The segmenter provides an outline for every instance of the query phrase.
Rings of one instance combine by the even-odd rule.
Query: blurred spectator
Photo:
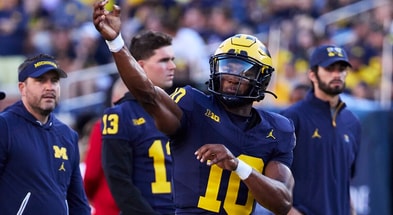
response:
[[[352,89],[351,94],[356,98],[361,98],[371,100],[375,99],[374,98],[374,93],[372,89],[370,88],[368,84],[363,81],[361,81]]]
[[[51,54],[55,56],[58,59],[59,65],[65,70],[63,71],[68,72],[73,71],[80,68],[74,64],[74,62],[76,58],[76,50],[74,49],[74,45],[72,39],[72,28],[70,28],[66,26],[58,25],[54,24],[50,30],[50,39],[52,46],[50,47],[51,49]]]
[[[27,31],[28,17],[24,9],[20,0],[1,0],[0,5],[0,56],[24,55],[24,46],[26,42],[27,36]]]
[[[126,1],[126,0],[122,2],[122,17],[123,15],[122,35],[126,41],[130,41],[133,36],[144,29],[152,29],[157,30],[160,23],[158,16],[163,10],[162,5],[158,4],[156,0],[138,1]]]
[[[366,86],[372,91],[376,91],[380,83],[381,73],[381,65],[380,60],[382,59],[376,57],[370,58],[366,56],[368,51],[365,45],[360,45],[352,46],[348,52],[350,61],[353,66],[348,74],[346,88],[351,92],[361,83]],[[370,96],[375,93],[371,93]],[[373,97],[368,99],[374,99]],[[369,59],[369,62],[366,60]]]
[[[53,26],[50,32],[50,38],[52,42],[52,46],[50,48],[52,54],[57,57],[59,63],[64,69],[68,73],[90,67],[109,63],[113,60],[109,51],[106,47],[105,41],[98,35],[91,22],[86,22],[79,27],[69,28],[66,26]],[[82,82],[77,82],[72,88],[68,89],[70,97],[84,95],[95,92],[99,90],[108,90],[108,85],[113,81],[109,78],[96,79],[86,80]]]
[[[87,68],[112,62],[112,57],[110,52],[107,48],[105,42],[97,32],[92,22],[85,22],[79,27],[75,29],[72,38],[74,42],[76,57],[75,61],[74,70],[78,69]]]
[[[217,44],[232,36],[237,33],[238,24],[237,20],[233,16],[232,11],[228,5],[223,4],[221,5],[216,5],[211,8],[208,19],[208,27],[209,31],[208,35],[205,35],[205,40],[207,44]],[[214,45],[215,48],[218,45]],[[214,53],[211,50],[210,53]]]
[[[92,8],[89,6],[82,3],[81,1],[77,0],[62,0],[64,1],[59,1],[56,7],[54,7],[52,13],[51,12],[52,18],[52,22],[57,26],[61,26],[69,28],[71,28],[79,26],[87,21],[91,21],[91,15]]]
[[[289,97],[289,103],[290,105],[295,103],[303,99],[307,93],[310,88],[310,85],[302,84],[297,84],[292,90]]]
[[[15,86],[18,81],[15,72],[20,64],[25,60],[25,48],[28,43],[28,15],[26,12],[21,0],[0,0],[0,71],[0,86],[12,95],[13,94],[19,98],[18,90]],[[3,104],[8,102],[4,101]]]
[[[207,13],[207,9],[197,5],[192,4],[184,8],[183,16],[181,20],[181,26],[182,26],[186,28],[190,28],[194,30],[203,38],[205,38],[205,36],[207,29],[207,24],[208,20]]]
[[[309,54],[317,40],[310,27],[313,22],[312,18],[306,15],[297,15],[291,20],[282,20],[280,25],[278,42],[279,44],[274,43],[270,44],[271,50],[273,45],[277,45],[276,49],[277,51],[272,54],[277,56],[272,59],[276,59],[275,68],[277,72],[272,87],[278,98],[273,100],[275,106],[285,106],[290,104],[289,98],[292,89],[299,84],[304,84],[309,82],[307,77],[308,61]]]
[[[31,0],[27,1],[23,1],[23,7],[27,14],[28,18],[27,32],[28,34],[26,41],[25,48],[24,52],[28,55],[33,55],[37,53],[48,53],[47,50],[39,50],[38,47],[40,43],[47,43],[47,40],[37,39],[41,37],[40,36],[45,34],[47,29],[50,25],[50,15],[49,11],[42,7],[42,3],[41,0]]]
[[[161,19],[161,28],[157,30],[167,33],[173,38],[172,43],[175,58],[176,72],[172,89],[181,86],[190,85],[204,91],[207,90],[206,82],[209,78],[210,73],[209,56],[203,38],[194,30],[180,25],[181,20],[185,15],[180,7],[172,7],[168,13],[163,13]],[[170,88],[168,91],[172,91]]]

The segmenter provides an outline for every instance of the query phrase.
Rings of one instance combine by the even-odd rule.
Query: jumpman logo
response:
[[[65,166],[64,168],[64,163],[63,161],[59,169],[57,170],[62,171],[66,171]]]
[[[270,138],[268,137],[275,139],[276,139],[274,135],[273,134],[273,128],[266,137],[266,138]]]
[[[316,128],[312,136],[312,138],[321,138],[321,137],[318,131],[318,128]]]

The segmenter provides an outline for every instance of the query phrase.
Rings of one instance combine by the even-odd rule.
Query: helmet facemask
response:
[[[211,75],[209,82],[208,90],[214,94],[226,105],[230,107],[236,106],[240,106],[251,103],[255,101],[259,101],[263,99],[273,71],[272,67],[259,63],[253,59],[244,57],[240,55],[231,54],[225,53],[227,54],[219,54],[214,56],[210,59]]]

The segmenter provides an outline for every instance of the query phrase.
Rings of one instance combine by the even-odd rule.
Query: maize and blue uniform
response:
[[[250,123],[233,123],[237,116],[228,113],[217,99],[213,96],[205,94],[187,85],[183,88],[178,88],[171,96],[183,111],[181,127],[175,135],[171,136],[171,152],[173,160],[173,173],[174,199],[176,206],[176,214],[251,214],[254,209],[255,203],[254,198],[246,186],[234,172],[222,169],[215,165],[210,167],[196,159],[194,152],[203,145],[212,143],[223,144],[236,156],[263,174],[265,165],[271,161],[278,161],[290,167],[292,160],[292,151],[295,143],[294,130],[293,124],[286,118],[278,114],[254,109],[254,126],[247,128]]]
[[[118,206],[123,214],[174,214],[174,206],[172,196],[171,173],[171,160],[169,146],[168,137],[157,129],[152,118],[133,97],[130,93],[126,93],[126,95],[114,106],[105,110],[104,112],[102,128],[103,144],[102,156],[103,162],[103,169],[113,196]]]
[[[297,209],[305,214],[341,215],[350,214],[350,181],[354,174],[357,154],[360,146],[361,130],[361,126],[357,117],[347,109],[344,103],[340,101],[335,111],[331,112],[329,102],[325,102],[315,97],[313,91],[310,91],[304,99],[280,113],[293,120],[296,132],[297,144],[294,150],[294,160],[292,166],[293,175],[295,180],[295,184],[293,196],[293,206]]]
[[[21,214],[26,215],[30,214],[85,215],[90,215],[90,208],[83,188],[83,184],[79,166],[79,159],[78,138],[77,133],[55,118],[54,114],[50,114],[48,122],[43,125],[32,116],[26,109],[20,100],[9,107],[0,114],[0,214]]]

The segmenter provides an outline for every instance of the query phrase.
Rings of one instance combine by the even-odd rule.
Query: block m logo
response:
[[[54,157],[57,158],[62,158],[64,160],[68,160],[67,151],[68,150],[64,147],[61,147],[61,148],[58,146],[54,145],[53,147],[54,151]]]

